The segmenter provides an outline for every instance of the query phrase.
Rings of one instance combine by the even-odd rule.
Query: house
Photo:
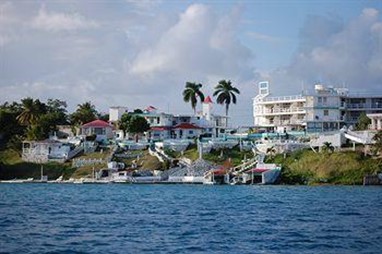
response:
[[[175,125],[172,129],[172,136],[177,139],[193,139],[199,137],[203,132],[203,128],[191,123],[182,123]]]
[[[55,140],[48,139],[43,141],[24,141],[22,145],[22,160],[24,161],[38,163],[44,163],[50,160],[60,160],[64,161],[69,158],[69,154],[71,150],[70,144],[65,144]]]
[[[314,92],[305,92],[301,94],[275,97],[271,96],[269,81],[263,81],[258,84],[258,94],[253,100],[253,109],[254,123],[255,127],[264,128],[268,131],[283,132],[292,131],[322,132],[339,130],[344,126],[354,126],[357,122],[359,117],[362,113],[371,114],[382,113],[382,95],[366,95],[352,94],[345,88],[337,88],[320,84],[314,85]]]
[[[114,127],[108,123],[104,121],[100,120],[95,120],[93,121],[85,124],[81,126],[81,135],[89,136],[92,135],[96,135],[96,141],[104,141],[108,139],[112,139],[114,134],[113,135],[113,131]]]

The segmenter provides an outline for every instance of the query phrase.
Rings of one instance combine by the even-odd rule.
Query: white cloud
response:
[[[355,91],[366,92],[381,91],[382,75],[382,26],[378,10],[369,8],[363,10],[358,17],[346,23],[339,22],[337,18],[326,17],[322,17],[312,22],[308,20],[302,30],[302,36],[299,50],[295,55],[291,63],[285,68],[274,71],[271,75],[277,90],[285,93],[289,89],[293,88],[295,91],[299,91],[302,83],[311,87],[316,82],[323,82],[329,85],[341,86],[345,85]]]
[[[249,63],[252,56],[251,51],[240,43],[235,34],[236,30],[235,27],[238,17],[233,17],[235,13],[221,18],[217,17],[213,11],[207,6],[199,4],[195,4],[188,7],[186,11],[180,14],[178,21],[171,27],[165,31],[157,42],[141,50],[137,56],[128,66],[131,74],[144,76],[157,75],[165,73],[176,77],[184,83],[187,79],[191,79],[203,81],[212,76],[220,76],[220,79],[226,78],[239,79],[245,73],[252,73],[252,68]]]
[[[15,34],[14,27],[20,23],[20,19],[19,18],[15,12],[13,4],[9,2],[2,2],[4,3],[0,3],[0,47],[2,47],[11,42],[15,40]]]
[[[39,29],[53,32],[62,31],[68,31],[86,29],[97,27],[97,23],[95,21],[89,20],[77,13],[69,13],[47,12],[44,6],[40,8],[37,16],[32,20],[32,27]]]

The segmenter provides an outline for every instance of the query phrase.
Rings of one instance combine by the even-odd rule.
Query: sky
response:
[[[257,82],[269,79],[272,95],[287,95],[298,94],[304,89],[311,89],[317,83],[348,88],[352,91],[362,93],[382,93],[382,1],[342,0],[252,0],[236,1],[126,0],[46,0],[22,0],[14,1],[0,0],[0,103],[16,101],[26,97],[31,97],[45,101],[50,98],[67,101],[69,113],[74,111],[78,104],[91,101],[99,112],[108,112],[109,106],[125,106],[132,109],[153,106],[161,111],[179,114],[192,114],[191,105],[183,102],[182,94],[186,81],[204,84],[202,90],[205,95],[211,95],[219,80],[230,80],[241,92],[236,105],[231,104],[229,114],[233,125],[252,125],[252,99],[257,93]],[[213,107],[216,114],[224,114],[224,106],[215,103]]]

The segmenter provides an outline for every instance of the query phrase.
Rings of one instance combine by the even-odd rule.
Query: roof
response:
[[[150,111],[154,111],[158,109],[156,108],[154,108],[156,107],[149,105],[151,106],[149,106],[144,110]]]
[[[108,127],[112,128],[114,127],[109,124],[109,123],[102,120],[94,120],[94,121],[87,123],[83,125],[82,124],[82,128],[93,127],[98,127],[102,128],[103,126],[103,128]]]
[[[173,127],[175,129],[202,129],[202,128],[194,124],[190,123],[180,123]]]
[[[210,96],[207,96],[204,101],[204,103],[213,103],[213,102]]]
[[[152,126],[150,130],[153,131],[161,131],[170,130],[173,128],[170,126],[154,126],[153,128]]]

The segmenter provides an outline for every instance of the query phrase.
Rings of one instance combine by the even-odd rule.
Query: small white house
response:
[[[191,123],[180,123],[173,127],[173,135],[174,135],[176,139],[191,139],[199,137],[203,132],[203,128]]]
[[[71,149],[70,145],[59,142],[59,141],[47,139],[43,141],[24,141],[22,147],[22,160],[29,162],[42,163],[46,162],[50,160],[60,160],[65,161],[68,157]]]
[[[82,125],[81,130],[81,134],[87,136],[92,135],[96,135],[96,141],[102,141],[113,138],[113,131],[114,127],[108,123],[104,121],[100,120],[95,120],[93,121]]]

